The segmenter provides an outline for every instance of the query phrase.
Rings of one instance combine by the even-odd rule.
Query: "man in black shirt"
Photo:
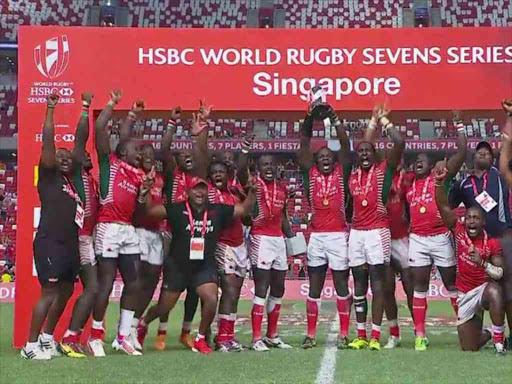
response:
[[[139,324],[138,334],[145,334],[148,324],[161,315],[169,312],[173,308],[182,292],[189,287],[195,288],[203,303],[202,315],[198,334],[195,339],[193,351],[208,355],[213,351],[205,340],[205,336],[215,316],[217,305],[218,282],[215,255],[217,240],[222,229],[229,225],[232,218],[244,216],[250,212],[254,205],[256,197],[252,188],[243,203],[232,206],[221,204],[212,204],[208,202],[208,185],[202,178],[195,177],[190,179],[187,190],[188,200],[180,203],[170,203],[165,207],[161,205],[151,206],[150,200],[146,198],[148,194],[148,182],[141,190],[138,209],[144,209],[147,216],[162,220],[167,218],[172,224],[172,240],[169,253],[164,262],[164,275],[159,303],[151,308]]]
[[[54,135],[54,109],[58,102],[58,95],[50,95],[47,100],[47,110],[43,130],[43,147],[39,165],[38,190],[41,203],[41,213],[39,226],[34,242],[34,258],[39,281],[42,287],[41,296],[33,310],[30,329],[29,340],[21,352],[21,356],[27,359],[48,360],[60,354],[57,350],[53,335],[55,327],[72,293],[80,265],[78,245],[78,230],[83,224],[84,213],[79,196],[71,180],[73,167],[72,155],[70,151],[66,149],[55,150]],[[43,333],[39,336],[44,323]]]

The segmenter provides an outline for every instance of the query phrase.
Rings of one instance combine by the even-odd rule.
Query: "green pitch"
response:
[[[512,353],[504,357],[496,357],[492,349],[482,351],[478,353],[464,353],[459,350],[452,309],[449,302],[429,303],[429,316],[431,320],[428,326],[430,346],[426,353],[418,353],[413,350],[413,331],[410,322],[402,324],[402,347],[396,350],[376,352],[366,351],[338,351],[331,354],[334,369],[330,381],[317,380],[322,363],[327,366],[326,340],[335,314],[335,303],[322,303],[317,348],[303,351],[300,347],[305,331],[305,305],[301,302],[284,302],[282,313],[281,336],[294,346],[293,350],[273,350],[268,353],[258,353],[250,351],[234,354],[215,353],[209,356],[200,356],[186,350],[177,342],[182,316],[182,303],[178,305],[170,320],[167,351],[163,352],[154,351],[153,345],[157,322],[153,324],[146,342],[144,356],[139,358],[122,355],[106,345],[107,358],[101,359],[90,358],[78,360],[62,357],[46,362],[21,360],[19,353],[11,348],[12,338],[13,304],[0,304],[0,375],[2,383],[52,383],[86,384],[101,383],[129,384],[133,383],[218,384],[325,383],[394,383],[435,384],[460,383],[476,384],[495,383],[512,383]],[[238,337],[243,344],[250,344],[250,302],[243,302],[240,307],[243,324],[237,325]],[[109,306],[108,319],[108,340],[112,341],[115,333],[119,306],[113,303]],[[388,330],[383,326],[383,343],[387,340]],[[402,319],[407,317],[406,308],[400,308]]]

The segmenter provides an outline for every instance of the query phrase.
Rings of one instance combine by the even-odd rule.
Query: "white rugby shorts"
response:
[[[256,267],[259,269],[268,270],[272,269],[282,271],[287,271],[288,269],[286,247],[284,238],[281,236],[250,235],[249,242],[249,256],[252,266]]]
[[[244,279],[246,276],[249,263],[247,248],[245,244],[235,247],[230,246],[221,242],[218,242],[216,247],[215,254],[217,264],[217,268],[220,273],[228,275],[231,274],[235,274]]]
[[[485,283],[466,293],[459,292],[457,301],[458,305],[458,311],[457,326],[465,323],[470,320],[476,315],[482,316],[483,309],[481,305],[482,300],[485,289],[489,283]]]
[[[96,227],[95,253],[104,258],[117,258],[121,254],[129,255],[140,254],[139,240],[135,229],[133,225],[114,223],[99,223]]]
[[[399,239],[391,239],[391,260],[400,265],[403,270],[409,267],[409,237],[404,237]]]
[[[308,267],[319,267],[327,264],[332,270],[339,271],[347,270],[349,268],[348,251],[348,236],[347,232],[315,232],[311,234],[307,250],[307,262]]]
[[[419,267],[428,266],[433,264],[439,267],[453,267],[457,263],[453,246],[451,232],[446,232],[448,233],[431,236],[421,236],[411,233],[409,237],[409,267]]]
[[[161,232],[157,232],[148,230],[143,228],[136,228],[136,232],[139,239],[140,253],[140,260],[143,262],[147,262],[148,264],[160,266],[163,264],[163,238]]]
[[[380,229],[368,230],[361,230],[351,229],[349,239],[349,266],[353,268],[366,264],[373,265],[381,265],[379,264],[389,265],[391,254],[391,237],[389,228],[378,228]]]
[[[79,235],[79,245],[80,265],[89,265],[94,266],[97,262],[95,255],[94,248],[94,242],[92,236],[84,235]]]

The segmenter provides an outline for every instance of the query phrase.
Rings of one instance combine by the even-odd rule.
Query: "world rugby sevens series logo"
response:
[[[70,49],[68,39],[66,35],[62,35],[61,37],[55,37],[48,40],[42,45],[36,46],[34,50],[34,58],[36,66],[40,73],[45,77],[51,79],[57,78],[59,76],[66,70],[69,62]]]

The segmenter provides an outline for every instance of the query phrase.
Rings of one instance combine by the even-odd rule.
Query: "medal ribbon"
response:
[[[268,187],[264,181],[258,176],[258,181],[261,183],[263,190],[265,198],[265,203],[269,211],[271,218],[273,215],[273,207],[275,204],[276,199],[277,195],[277,187],[276,182],[274,179],[273,186],[273,191],[272,200],[270,199],[270,195]]]
[[[363,200],[367,200],[367,196],[370,185],[371,184],[374,171],[375,167],[375,163],[370,169],[368,173],[368,175],[364,189],[363,189],[361,185],[362,177],[362,169],[360,166],[357,171],[358,176],[358,180],[357,178],[359,188],[361,188],[363,192]]]
[[[321,191],[321,195],[323,195],[323,199],[326,200],[328,200],[329,194],[330,189],[331,189],[334,172],[334,171],[328,176],[327,185],[326,187],[326,179],[325,175],[322,174],[321,177],[321,184],[322,182]]]
[[[479,194],[474,178],[476,177],[472,175],[471,180],[473,188],[474,195],[475,197],[479,195],[480,193]],[[486,190],[488,182],[488,173],[487,171],[483,177],[483,188],[482,192]]]
[[[188,215],[190,226],[191,237],[196,237],[195,234],[195,229],[194,220],[191,208],[189,203],[188,200],[185,203]],[[208,214],[206,207],[203,216],[203,224],[201,232],[201,237],[204,238],[206,233],[207,228],[207,224]]]
[[[426,198],[427,191],[431,181],[431,176],[428,176],[427,179],[426,179],[422,189],[422,194],[418,202],[418,203],[423,206],[425,205],[420,202],[422,201],[424,202]],[[412,186],[413,198],[413,199],[415,202],[418,196],[416,194],[416,179],[415,179]]]

